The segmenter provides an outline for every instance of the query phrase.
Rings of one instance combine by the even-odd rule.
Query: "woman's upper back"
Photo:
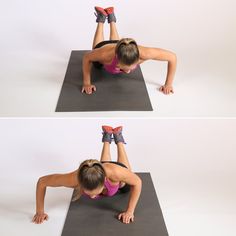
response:
[[[110,163],[103,163],[100,165],[102,165],[105,171],[106,179],[113,185],[115,185],[119,183],[120,182],[116,180],[116,176],[113,174],[117,172],[116,169],[120,167]],[[78,171],[79,171],[78,169],[65,175],[67,179],[68,186],[65,187],[78,187],[79,183],[78,178]]]

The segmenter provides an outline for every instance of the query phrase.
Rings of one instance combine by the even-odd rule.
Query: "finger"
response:
[[[48,220],[49,219],[48,215],[46,215],[45,220]]]
[[[123,214],[119,214],[118,217],[119,221],[121,219],[121,215]]]
[[[85,90],[84,86],[81,91],[83,94]]]
[[[123,214],[122,218],[122,222],[125,223],[126,218],[125,217]]]
[[[35,223],[37,222],[37,217],[35,215],[32,221]]]
[[[41,218],[40,220],[40,224],[43,223],[44,219],[45,218]]]
[[[93,87],[93,91],[96,91],[96,87],[94,85]]]
[[[131,217],[129,217],[128,220],[128,225],[130,223],[131,219]]]
[[[159,89],[159,91],[163,91],[163,87],[162,85]]]
[[[123,215],[123,219],[122,222],[125,223],[126,223],[126,220],[124,216]]]
[[[90,94],[90,90],[88,88],[86,91],[86,94]]]
[[[134,222],[134,216],[131,217],[131,222]]]
[[[123,222],[127,224],[128,222],[128,216],[126,216],[123,218]]]

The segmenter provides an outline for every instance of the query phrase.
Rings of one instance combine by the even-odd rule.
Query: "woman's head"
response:
[[[139,50],[136,41],[130,38],[123,38],[118,42],[116,46],[115,51],[118,61],[119,67],[125,71],[123,72],[131,71],[128,69],[131,69],[138,63],[139,59]]]
[[[99,161],[92,159],[82,162],[81,164],[78,171],[78,180],[81,187],[87,195],[93,196],[97,195],[102,192],[104,185],[105,177],[105,173],[104,169]]]

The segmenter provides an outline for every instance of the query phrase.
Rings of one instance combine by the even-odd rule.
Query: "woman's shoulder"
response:
[[[72,187],[77,187],[79,185],[78,176],[78,169],[75,170],[75,171],[65,174],[68,181],[68,184]]]
[[[128,170],[126,169],[125,168],[118,165],[116,165],[112,163],[104,163],[102,164],[106,174],[106,177],[113,182],[115,182],[119,181],[121,173],[123,170],[123,168],[126,172]]]
[[[115,45],[106,45],[100,48],[96,48],[91,52],[99,57],[99,62],[103,63],[104,64],[109,64],[113,59],[115,55],[115,48],[113,46]]]
[[[106,174],[106,177],[111,183],[116,184],[117,184],[118,181],[119,183],[119,178],[117,178],[117,174],[118,172],[119,166],[115,165],[111,163],[104,163],[102,164]]]
[[[150,49],[149,47],[141,46],[143,45],[138,45],[139,53],[141,62],[142,61],[143,61],[147,60],[147,56]]]

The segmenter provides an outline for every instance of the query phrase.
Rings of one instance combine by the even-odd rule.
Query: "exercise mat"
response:
[[[80,50],[78,51],[72,51],[63,84],[56,108],[56,112],[62,112],[105,111],[152,111],[152,106],[148,94],[142,73],[140,66],[138,66],[135,70],[128,74],[124,73],[114,75],[109,73],[102,68],[98,69],[92,66],[91,71],[91,80],[98,90],[90,95],[81,92],[83,82],[82,63],[83,55],[89,50]]]
[[[142,180],[142,191],[137,206],[136,206],[134,222],[126,225],[117,219],[118,214],[126,210],[130,193],[118,193],[112,197],[105,197],[95,200],[89,198],[83,195],[77,202],[71,202],[64,225],[62,236],[73,236],[77,235],[90,236],[92,235],[113,236],[127,235],[132,236],[145,236],[143,235],[152,236],[154,235],[159,236],[168,236],[168,234],[163,217],[151,177],[149,173],[136,173]]]

